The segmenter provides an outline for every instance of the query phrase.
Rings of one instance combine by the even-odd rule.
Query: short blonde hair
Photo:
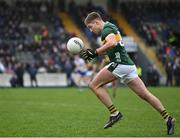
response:
[[[93,20],[97,19],[102,20],[101,15],[99,13],[95,12],[92,12],[88,14],[84,21],[85,24],[91,23]]]

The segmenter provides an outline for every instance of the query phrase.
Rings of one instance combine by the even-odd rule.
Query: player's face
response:
[[[96,21],[92,21],[94,22],[89,23],[86,25],[89,29],[90,31],[98,35],[102,34],[101,33],[101,30],[98,22]]]

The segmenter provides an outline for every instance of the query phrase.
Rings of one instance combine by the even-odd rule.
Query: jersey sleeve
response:
[[[107,27],[103,30],[102,35],[103,39],[105,39],[108,35],[112,33],[117,34],[117,30],[114,30],[116,29],[109,27]]]

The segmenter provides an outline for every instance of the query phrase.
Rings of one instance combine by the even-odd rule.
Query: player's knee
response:
[[[102,87],[104,86],[100,84],[96,84],[92,82],[90,82],[89,85],[89,87],[93,90],[97,89],[101,87]]]
[[[95,86],[92,81],[91,83],[90,81],[89,85],[88,85],[90,89],[94,91],[95,90]]]
[[[89,83],[89,88],[97,95],[96,91],[98,87],[97,85],[96,85],[92,82]]]

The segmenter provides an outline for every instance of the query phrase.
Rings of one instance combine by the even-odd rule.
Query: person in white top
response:
[[[79,76],[79,78],[76,84],[77,84],[77,85],[80,89],[81,92],[82,90],[81,86],[84,84],[88,84],[87,80],[88,82],[89,79],[88,78],[89,74],[88,76],[88,71],[87,66],[85,60],[79,57],[79,55],[76,55],[74,59],[75,70],[75,74],[76,72]]]

